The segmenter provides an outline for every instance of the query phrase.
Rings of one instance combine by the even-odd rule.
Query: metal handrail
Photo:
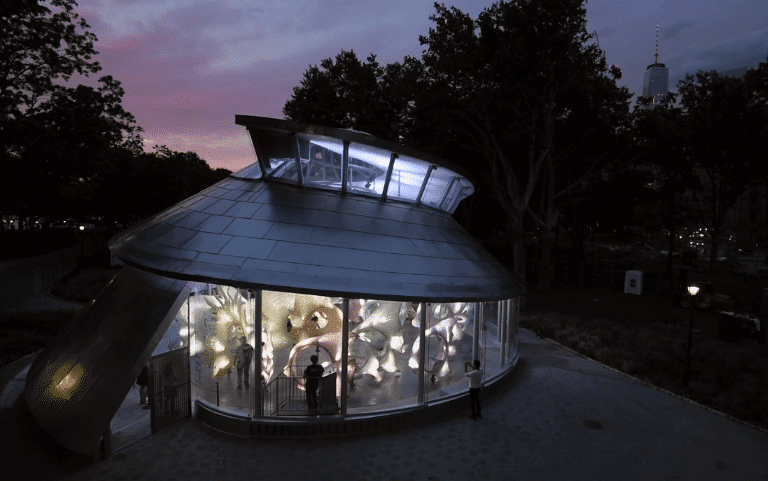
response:
[[[304,390],[300,386],[303,377],[299,376],[285,376],[281,375],[273,379],[262,388],[262,412],[266,415],[274,416],[303,415],[317,414],[319,409],[310,409],[306,404],[306,395]],[[318,400],[322,397],[322,382],[318,389]]]

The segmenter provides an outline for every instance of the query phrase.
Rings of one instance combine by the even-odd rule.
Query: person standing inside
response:
[[[482,419],[480,403],[480,390],[484,371],[480,368],[481,362],[476,359],[473,363],[465,362],[465,371],[472,369],[464,375],[469,378],[469,393],[471,408],[471,417],[473,420]]]
[[[149,409],[148,400],[148,383],[149,385],[148,368],[146,364],[145,364],[142,369],[137,378],[136,383],[139,387],[140,397],[140,404],[145,405],[144,409]]]
[[[309,409],[317,409],[318,405],[317,390],[319,386],[319,382],[324,372],[323,366],[317,364],[318,362],[318,356],[313,354],[310,358],[311,364],[305,369],[304,373],[306,396],[307,402]]]
[[[237,361],[237,367],[236,365],[238,381],[237,388],[242,388],[243,378],[245,382],[245,387],[249,389],[249,376],[251,360],[252,359],[253,347],[247,343],[247,338],[243,335],[240,339],[241,345],[236,349]]]

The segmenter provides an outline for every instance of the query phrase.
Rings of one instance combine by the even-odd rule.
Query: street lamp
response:
[[[83,225],[79,225],[79,238],[81,250],[80,254],[80,258],[79,261],[80,265],[78,268],[82,266],[83,263],[85,258],[84,251],[84,229],[85,229]]]
[[[688,293],[692,296],[691,303],[691,314],[690,318],[688,338],[686,371],[684,375],[684,387],[687,387],[690,381],[691,375],[691,353],[692,335],[692,331],[694,311],[695,297],[699,291],[699,287],[691,284],[688,288]]]

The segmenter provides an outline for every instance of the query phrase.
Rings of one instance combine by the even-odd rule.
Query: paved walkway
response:
[[[9,431],[30,455],[19,457],[20,448],[0,453],[17,457],[0,460],[0,465],[11,466],[11,479],[118,480],[140,480],[185,481],[223,479],[294,480],[459,480],[698,480],[768,480],[768,434],[733,421],[717,413],[652,388],[521,330],[521,357],[515,381],[506,392],[483,405],[483,420],[473,421],[465,413],[424,425],[373,435],[319,440],[285,441],[245,439],[218,432],[191,418],[115,453],[110,459],[85,467],[81,461],[29,448],[30,434]]]

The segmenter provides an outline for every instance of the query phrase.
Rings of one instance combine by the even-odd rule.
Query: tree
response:
[[[693,75],[689,74],[678,83],[681,107],[686,117],[689,152],[702,183],[702,189],[694,191],[701,218],[711,237],[710,269],[714,268],[724,221],[727,213],[744,192],[751,179],[763,171],[763,158],[755,155],[760,149],[766,122],[763,105],[755,101],[743,78],[725,77],[714,71],[700,71]]]
[[[744,76],[744,86],[747,90],[753,115],[758,118],[758,124],[752,126],[757,141],[760,142],[760,151],[765,152],[768,148],[768,55],[766,61],[762,62],[755,68],[749,69]],[[764,167],[761,169],[757,168],[757,177],[763,184],[768,185],[768,167],[763,163],[758,163]]]
[[[591,38],[586,29],[585,9],[581,0],[541,0],[535,1],[498,1],[482,12],[476,21],[458,9],[436,4],[437,13],[431,17],[436,26],[420,41],[427,47],[423,56],[425,71],[424,85],[419,89],[427,98],[414,109],[414,115],[426,128],[441,127],[433,130],[433,144],[450,139],[482,161],[482,168],[489,176],[489,184],[507,215],[512,236],[515,271],[524,276],[523,236],[526,217],[538,229],[541,255],[538,290],[548,290],[554,277],[554,263],[551,255],[559,208],[579,195],[613,157],[628,107],[629,93],[615,84],[620,75],[618,68],[608,66],[601,50],[589,42]]]
[[[405,110],[406,92],[403,86],[409,76],[415,78],[409,68],[415,64],[408,60],[402,65],[397,63],[381,67],[373,53],[362,63],[353,51],[342,51],[334,59],[328,58],[321,61],[320,66],[310,66],[305,73],[300,86],[294,87],[292,96],[285,104],[283,111],[285,117],[292,120],[363,131],[384,139],[399,140],[403,125],[402,116]]]
[[[155,151],[117,157],[115,161],[116,168],[105,176],[96,189],[93,215],[104,217],[123,225],[129,225],[176,203],[227,177],[231,172],[223,168],[213,169],[194,152],[178,152],[170,150],[167,146],[154,146]]]
[[[381,69],[371,56],[364,65],[346,52],[321,64],[325,71],[312,66],[284,110],[289,119],[312,122],[328,120],[331,125],[354,128],[399,141],[450,159],[468,170],[493,193],[506,218],[501,220],[511,234],[515,271],[525,278],[524,231],[537,230],[543,252],[538,288],[548,290],[554,276],[554,265],[551,254],[559,207],[583,194],[604,165],[614,160],[615,150],[628,108],[629,92],[616,86],[619,70],[607,65],[602,51],[590,42],[582,0],[499,1],[483,11],[476,20],[456,8],[435,4],[436,13],[429,18],[436,24],[420,41],[426,46],[421,59],[409,58]]]
[[[41,111],[42,106],[55,103],[54,97],[67,89],[65,83],[75,74],[87,75],[99,71],[101,67],[91,58],[97,53],[94,48],[95,35],[87,30],[89,25],[74,12],[75,0],[7,0],[0,5],[0,158],[10,178],[23,179],[29,171],[22,158],[27,148],[45,143],[45,139],[29,120]],[[25,211],[24,197],[30,185],[16,182],[0,195],[0,208],[4,213]]]
[[[141,152],[140,129],[136,126],[134,117],[122,107],[123,88],[110,76],[100,78],[98,88],[81,85],[56,89],[48,99],[38,105],[33,112],[14,122],[22,133],[14,140],[14,155],[8,162],[15,172],[16,177],[24,187],[14,194],[21,217],[45,217],[49,226],[54,220],[88,216],[92,207],[93,193],[106,176],[115,170],[115,157],[123,155],[132,156]]]
[[[0,136],[8,123],[35,112],[37,106],[48,98],[76,73],[84,75],[100,71],[99,63],[91,60],[97,53],[93,47],[97,37],[87,30],[90,26],[73,11],[77,3],[73,0],[6,0],[0,7]]]
[[[678,229],[683,219],[690,214],[683,209],[685,194],[693,191],[697,185],[696,179],[693,173],[694,161],[688,146],[688,124],[682,108],[676,104],[676,96],[669,93],[662,104],[655,104],[653,108],[648,108],[652,99],[644,99],[635,108],[632,117],[635,147],[638,151],[638,168],[651,174],[648,189],[655,193],[658,214],[661,218],[668,239],[667,270],[668,274],[672,272],[672,264]]]

